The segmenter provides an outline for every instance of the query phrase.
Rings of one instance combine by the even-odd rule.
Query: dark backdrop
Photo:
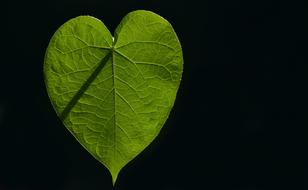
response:
[[[193,189],[210,190],[245,190],[282,189],[301,190],[308,189],[307,172],[307,134],[304,130],[307,126],[307,106],[308,58],[307,54],[308,34],[308,7],[305,1],[241,0],[211,1],[125,0],[121,1],[89,0],[54,0],[50,1],[12,0],[1,2],[1,32],[5,33],[1,35],[0,90],[0,190],[112,190],[111,178],[107,170],[84,150],[62,125],[51,106],[45,88],[42,71],[44,54],[50,38],[57,28],[69,19],[84,14],[91,15],[101,19],[111,31],[115,29],[122,17],[132,10],[145,9],[153,11],[161,15],[171,22],[183,46],[185,64],[183,79],[173,111],[158,138],[140,155],[121,171],[115,190],[188,190]]]

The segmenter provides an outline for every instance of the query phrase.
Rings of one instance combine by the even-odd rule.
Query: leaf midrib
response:
[[[113,95],[114,101],[114,123],[113,130],[114,128],[113,144],[114,142],[113,146],[113,150],[114,160],[116,159],[116,96],[115,81],[115,77],[114,60],[114,43],[113,45],[110,52],[111,52],[112,63],[111,63],[113,79],[113,87],[114,97]],[[117,177],[112,177],[113,183],[114,185]]]

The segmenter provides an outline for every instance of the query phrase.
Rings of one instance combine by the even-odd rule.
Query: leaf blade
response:
[[[101,25],[101,32],[93,35],[90,29],[79,29],[77,33],[78,38],[74,37],[72,41],[67,40],[66,36],[61,38],[60,43],[62,49],[54,56],[57,46],[53,36],[47,50],[44,68],[48,93],[56,111],[66,126],[73,135],[88,152],[107,167],[112,176],[113,185],[121,169],[149,145],[157,135],[165,122],[174,103],[181,78],[183,67],[183,59],[180,43],[170,23],[158,15],[148,11],[134,11],[125,16],[115,31],[115,40],[113,44],[111,35],[105,26],[99,21],[92,17],[86,19]],[[63,58],[66,54],[78,56],[77,65]],[[79,64],[87,66],[86,74],[78,74],[75,69]],[[70,94],[64,98],[57,96],[60,92],[66,94]],[[71,30],[70,21],[63,25],[67,26],[66,30]],[[63,56],[60,64],[56,61],[57,56]],[[60,28],[55,35],[64,36]],[[73,86],[77,90],[68,90],[65,86]],[[84,57],[85,48],[87,48],[89,56]],[[77,75],[70,79],[69,75]],[[78,20],[75,27],[79,28]],[[111,59],[107,58],[110,53]],[[55,66],[58,70],[51,68]],[[64,76],[66,80],[60,79]],[[76,81],[71,79],[81,79]],[[101,43],[92,43],[97,41]],[[92,67],[88,65],[97,65]],[[84,41],[85,37],[88,41]]]

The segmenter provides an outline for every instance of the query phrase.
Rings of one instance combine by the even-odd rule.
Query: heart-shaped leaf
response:
[[[104,24],[99,20],[90,16],[82,16],[69,20],[58,29],[52,38],[47,49],[44,67],[45,81],[50,99],[57,113],[67,128],[86,150],[109,169],[114,184],[120,170],[150,144],[157,135],[165,122],[174,103],[182,75],[183,65],[182,50],[178,39],[171,25],[165,19],[154,13],[147,11],[134,11],[125,16],[116,30],[114,39]]]

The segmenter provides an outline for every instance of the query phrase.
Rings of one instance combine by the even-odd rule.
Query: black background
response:
[[[144,9],[156,12],[171,22],[182,44],[185,61],[183,79],[173,111],[158,138],[140,155],[121,171],[115,190],[188,190],[192,189],[231,190],[290,189],[302,190],[308,189],[307,158],[306,154],[307,148],[307,109],[308,55],[308,7],[306,1],[271,1],[243,0],[209,1],[125,0],[121,1],[89,0],[15,1],[2,1],[1,35],[0,90],[0,190],[113,190],[109,172],[85,151],[63,126],[51,106],[45,89],[42,70],[44,54],[50,38],[57,28],[69,19],[84,14],[95,16],[103,21],[110,30],[114,30],[124,15],[133,10]]]

